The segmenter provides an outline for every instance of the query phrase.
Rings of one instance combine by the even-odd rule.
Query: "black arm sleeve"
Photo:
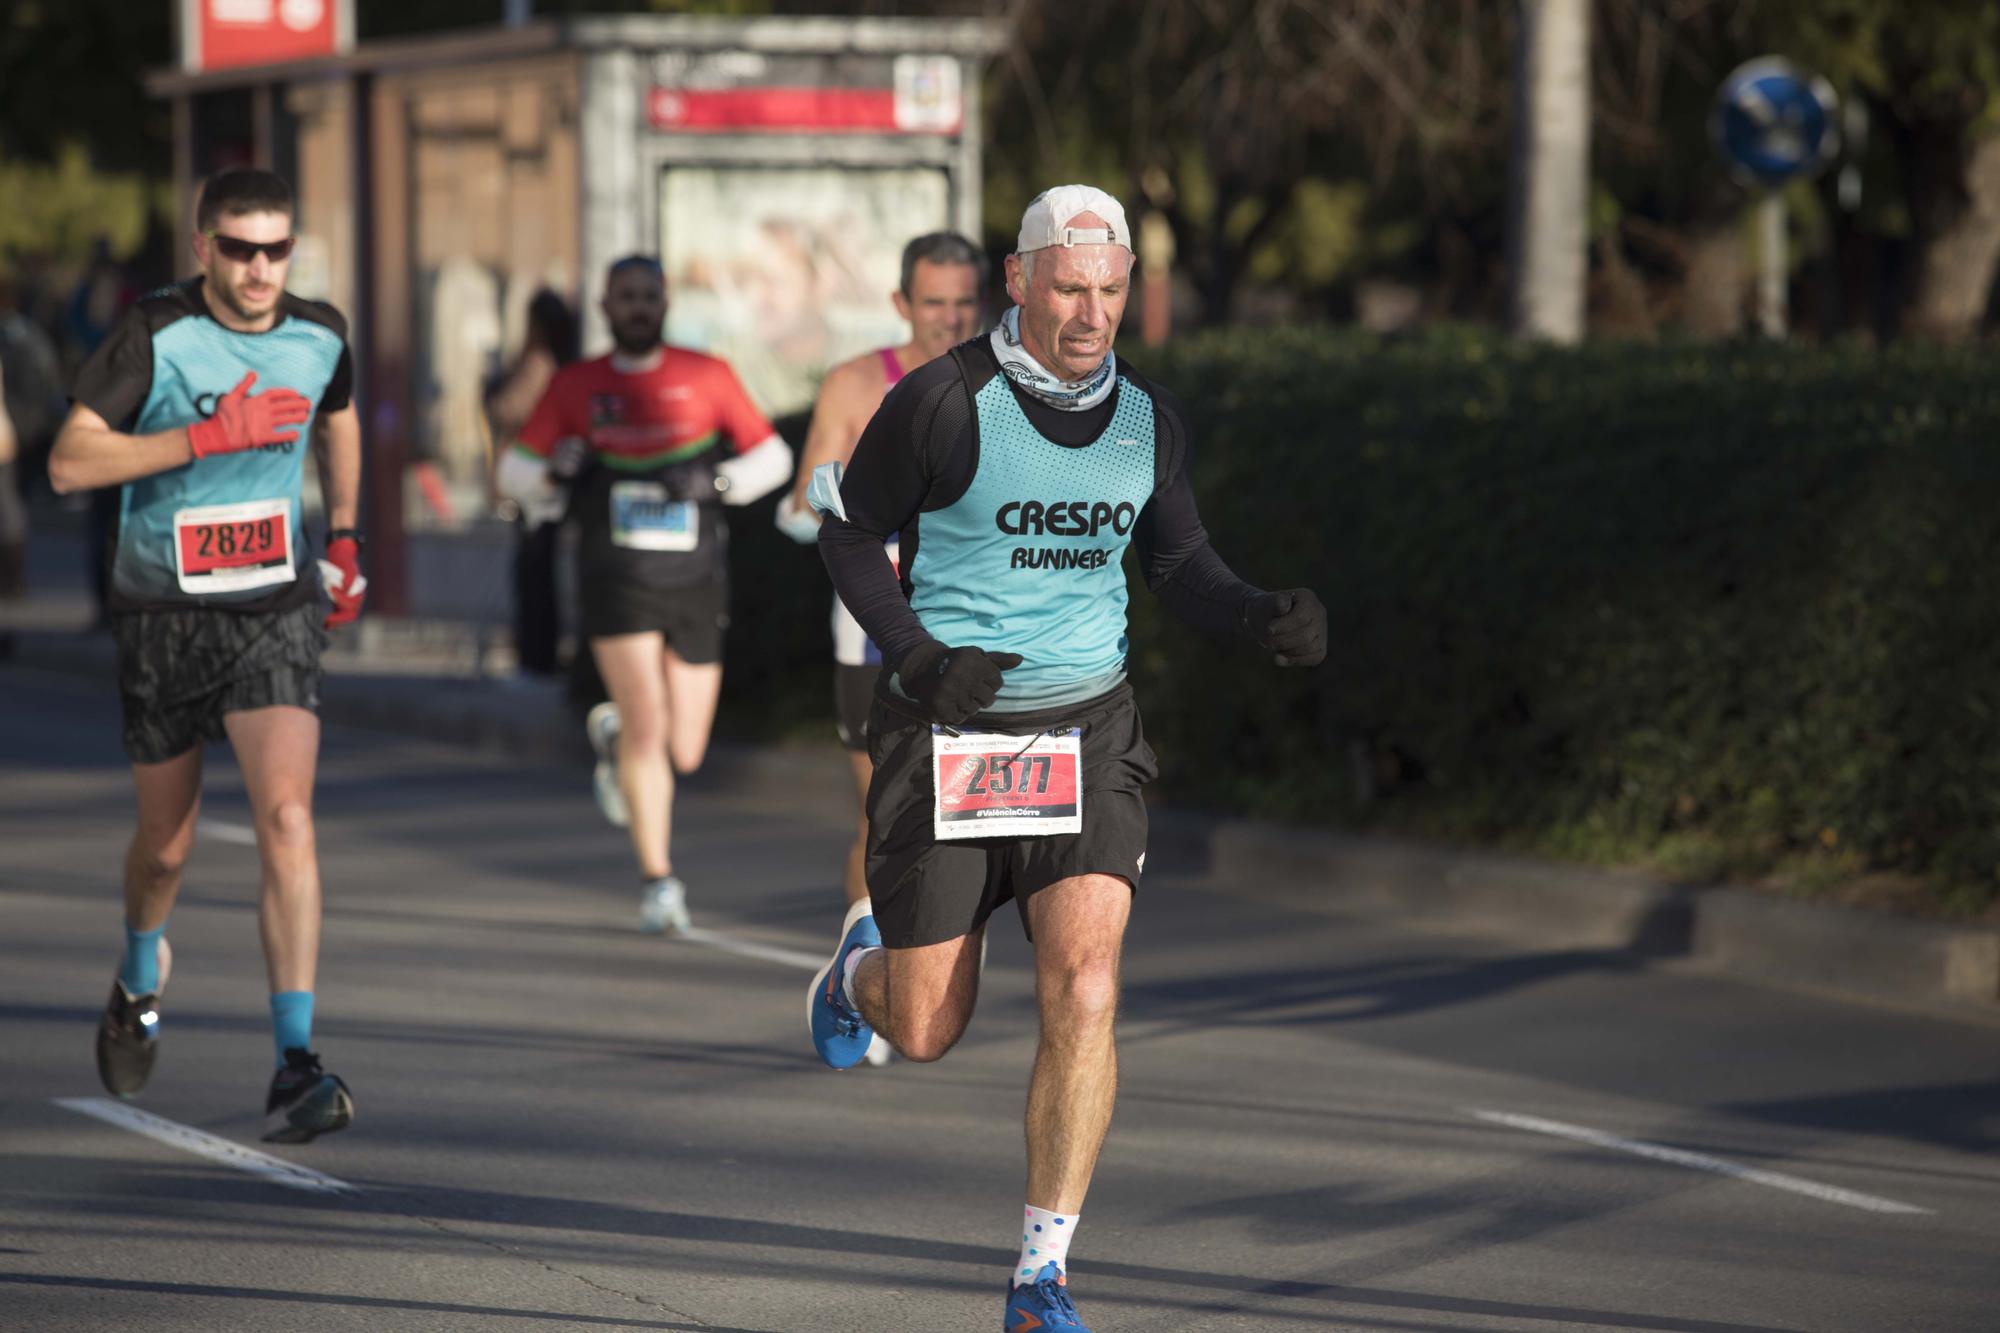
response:
[[[935,507],[937,460],[944,459],[970,424],[964,385],[948,355],[896,385],[865,429],[844,472],[840,495],[847,516],[825,515],[819,530],[819,549],[839,597],[892,666],[930,638],[910,606],[894,567],[884,558],[883,543],[892,534],[905,530],[922,508]]]
[[[351,348],[343,343],[341,354],[332,376],[318,404],[318,412],[323,415],[339,411],[347,407],[352,399],[352,383],[353,377]]]
[[[71,399],[97,413],[112,429],[127,430],[150,392],[153,368],[151,327],[143,311],[136,305],[124,312],[105,340],[77,372],[72,388]]]
[[[1241,631],[1243,605],[1260,590],[1236,576],[1213,549],[1199,516],[1189,475],[1190,444],[1185,418],[1178,402],[1165,392],[1155,390],[1161,481],[1133,531],[1141,571],[1149,588],[1176,617],[1203,633],[1224,637]]]

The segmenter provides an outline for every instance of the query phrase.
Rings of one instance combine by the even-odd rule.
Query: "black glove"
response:
[[[952,648],[932,640],[910,651],[899,666],[898,675],[904,693],[921,706],[934,722],[951,727],[989,707],[996,700],[1004,671],[1020,666],[1023,657],[1014,653],[990,653],[973,646]]]
[[[1327,644],[1327,618],[1325,609],[1313,592],[1307,588],[1257,594],[1246,600],[1241,613],[1243,627],[1260,647],[1274,652],[1274,662],[1280,666],[1316,666],[1325,659]]]
[[[662,480],[670,498],[677,501],[712,502],[719,500],[720,492],[717,483],[718,473],[714,464],[706,459],[698,459],[672,468],[663,475]]]
[[[558,483],[566,483],[575,479],[587,467],[590,457],[589,443],[581,437],[571,436],[557,440],[547,463],[548,474]]]

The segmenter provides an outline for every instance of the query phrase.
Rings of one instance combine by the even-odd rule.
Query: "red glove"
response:
[[[354,536],[340,536],[328,541],[325,557],[318,561],[323,585],[334,606],[324,622],[325,629],[330,629],[353,622],[360,614],[368,582],[359,569],[360,543]]]
[[[298,438],[297,430],[283,431],[284,427],[301,425],[311,416],[311,401],[292,389],[280,387],[253,396],[248,392],[256,379],[256,372],[249,372],[235,388],[221,398],[212,417],[188,426],[189,441],[195,458],[259,448],[266,445],[290,443]]]

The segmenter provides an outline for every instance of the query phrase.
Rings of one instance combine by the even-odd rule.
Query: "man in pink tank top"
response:
[[[791,494],[778,508],[779,527],[803,542],[816,541],[817,517],[804,501],[812,469],[826,462],[846,463],[868,422],[891,389],[904,376],[978,332],[982,292],[987,274],[987,258],[975,244],[956,233],[937,232],[915,238],[902,254],[900,290],[890,295],[897,312],[910,324],[911,336],[903,345],[862,354],[833,367],[822,382]],[[882,658],[837,597],[833,602],[836,720],[841,741],[848,751],[859,799],[864,801],[872,773],[865,722]],[[862,866],[866,837],[866,812],[858,812],[858,833],[845,862],[845,894],[849,904],[868,896]],[[896,559],[892,541],[888,558]]]

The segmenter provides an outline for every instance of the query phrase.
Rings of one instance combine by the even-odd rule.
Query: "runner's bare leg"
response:
[[[866,799],[873,773],[873,766],[867,752],[848,751],[848,755],[856,783],[859,800],[858,828],[846,860],[844,885],[846,902],[849,906],[869,896],[865,875],[865,856],[868,825],[866,810]]]
[[[861,1012],[871,1027],[907,1059],[924,1063],[942,1058],[962,1036],[976,1005],[980,976],[981,947],[986,927],[982,926],[967,935],[928,946],[888,949],[866,956],[856,968],[854,994]]]
[[[203,756],[199,746],[164,762],[132,765],[138,812],[137,826],[128,847],[124,872],[125,923],[134,930],[149,931],[160,928],[167,920],[181,886],[183,870],[193,844],[200,805]]]
[[[223,722],[242,772],[252,810],[263,875],[259,917],[271,992],[314,991],[322,909],[312,805],[320,731],[319,718],[307,708],[284,705],[226,713]]]
[[[661,652],[668,713],[668,751],[675,774],[687,774],[696,771],[703,763],[710,738],[722,681],[721,662],[698,664],[688,663],[669,645]]]
[[[629,833],[642,878],[657,879],[672,873],[669,846],[673,777],[668,761],[669,727],[667,683],[662,667],[663,637],[657,631],[591,638],[591,647],[601,676],[619,712],[618,777],[630,816]]]
[[[1062,880],[1030,896],[1028,913],[1036,946],[1037,997],[1041,1015],[1040,1036],[1027,1105],[1028,1203],[1062,1215],[1080,1213],[1113,1112],[1118,1079],[1114,1033],[1123,935],[1130,915],[1132,889],[1119,877],[1092,874]]]

